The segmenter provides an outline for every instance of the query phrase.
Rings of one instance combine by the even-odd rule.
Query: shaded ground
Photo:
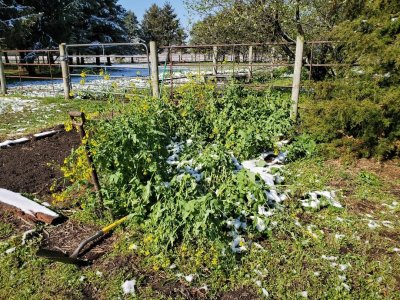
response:
[[[0,149],[0,187],[16,192],[33,194],[43,198],[48,198],[51,194],[50,187],[54,181],[62,179],[62,174],[59,167],[70,153],[72,148],[76,148],[80,144],[79,135],[74,131],[68,132],[63,131],[50,137],[20,145],[16,145],[5,149]],[[63,187],[60,184],[58,188]]]

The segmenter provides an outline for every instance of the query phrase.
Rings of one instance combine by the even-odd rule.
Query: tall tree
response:
[[[55,1],[41,0],[0,0],[0,32],[5,38],[8,47],[27,48],[38,48],[55,47],[62,42],[83,43],[96,42],[115,42],[124,41],[128,38],[125,33],[124,22],[126,11],[119,5],[117,0],[59,0]]]
[[[137,17],[133,11],[129,10],[126,15],[124,19],[124,25],[126,29],[126,33],[129,41],[133,41],[142,36],[142,34],[140,26]]]
[[[172,7],[168,2],[161,8],[154,3],[145,13],[142,22],[141,26],[143,31],[143,39],[147,42],[152,40],[156,41],[160,45],[165,45],[182,44],[186,38],[186,34],[181,26],[178,18]]]
[[[36,12],[34,7],[27,5],[23,5],[15,0],[0,0],[0,36],[2,39],[2,43],[9,48],[23,48],[27,45],[26,41],[29,41],[31,35],[34,29],[34,27],[41,14]]]

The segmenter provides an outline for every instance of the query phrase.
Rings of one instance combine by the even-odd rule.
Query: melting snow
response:
[[[122,285],[123,292],[124,294],[128,294],[135,295],[135,289],[136,281],[134,278],[133,280],[125,281]]]
[[[13,252],[17,249],[14,247],[12,248],[10,248],[5,251],[6,254],[14,253]]]
[[[308,194],[310,198],[308,199],[300,200],[303,207],[307,207],[316,209],[320,208],[324,201],[325,200],[328,204],[337,208],[343,208],[343,206],[336,200],[335,199],[335,193],[331,191],[314,191],[316,192],[311,192]]]

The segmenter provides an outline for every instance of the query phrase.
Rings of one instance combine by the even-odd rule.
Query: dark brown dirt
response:
[[[75,131],[68,132],[62,131],[53,136],[35,141],[31,141],[25,144],[12,146],[4,149],[0,149],[0,187],[10,190],[14,192],[34,194],[45,200],[51,196],[50,188],[55,179],[61,182],[62,174],[59,167],[70,153],[72,148],[78,147],[80,143],[79,136]],[[60,182],[58,189],[63,188]]]
[[[222,295],[221,300],[252,300],[261,299],[261,298],[252,288],[246,287],[248,288],[244,287],[233,291],[227,292]]]
[[[177,278],[171,280],[169,276],[162,271],[147,270],[141,267],[140,257],[135,255],[126,255],[112,258],[105,260],[100,259],[96,265],[106,278],[110,277],[111,278],[116,274],[121,275],[125,278],[140,278],[140,283],[138,287],[139,300],[141,291],[147,288],[151,288],[155,293],[154,297],[158,299],[157,295],[171,299],[181,298],[186,299],[213,299],[208,295],[206,290],[202,288],[191,287],[184,279],[176,277]],[[86,287],[84,292],[88,299],[104,299],[93,286],[91,287]]]

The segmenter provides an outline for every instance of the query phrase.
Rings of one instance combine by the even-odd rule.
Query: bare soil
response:
[[[71,149],[79,147],[80,142],[79,135],[74,131],[68,132],[62,131],[52,136],[38,140],[33,140],[25,144],[15,145],[4,149],[0,149],[0,188],[4,188],[15,192],[33,194],[43,200],[47,200],[51,195],[50,188],[55,179],[58,181],[57,190],[61,190],[65,184],[62,181],[62,174],[59,167],[61,166],[65,158],[71,153]]]

